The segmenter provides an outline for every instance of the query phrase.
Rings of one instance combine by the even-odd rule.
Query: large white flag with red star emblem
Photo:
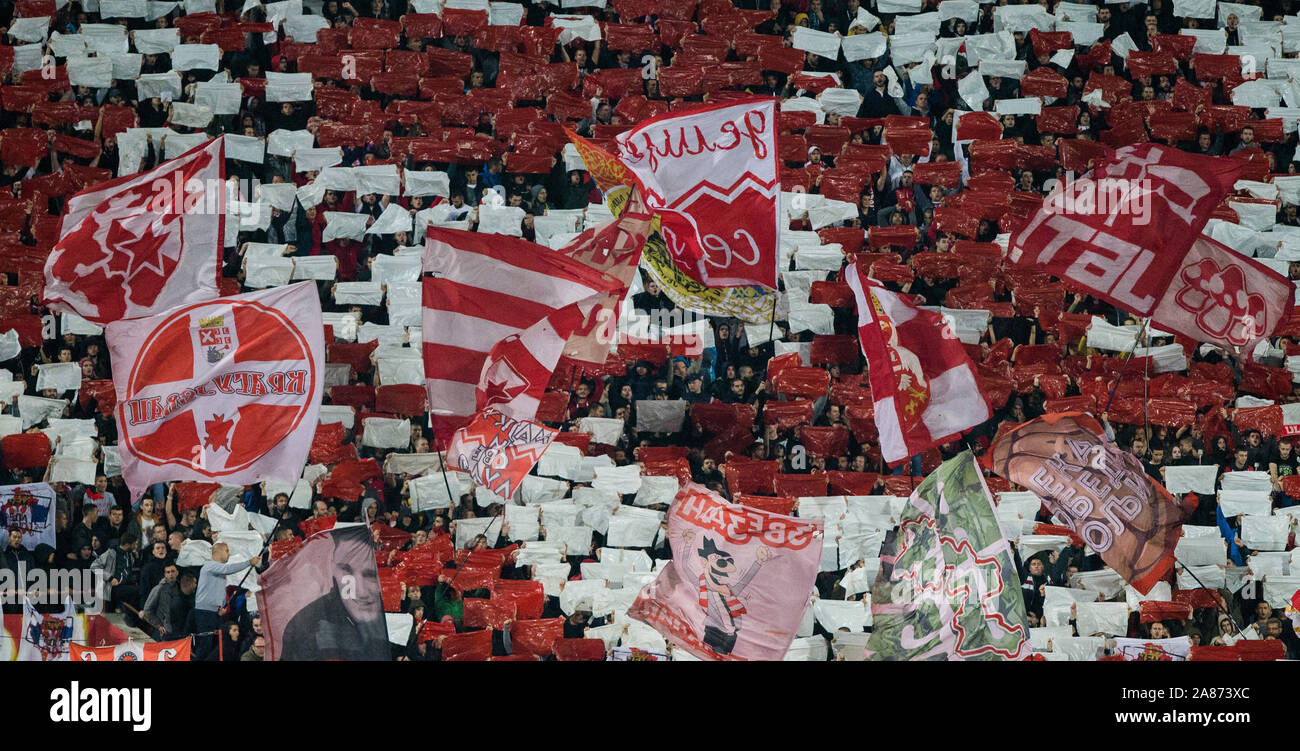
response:
[[[317,420],[324,379],[324,347],[321,308],[314,283],[302,283],[180,307],[146,318],[110,323],[106,330],[117,400],[116,414],[123,475],[136,498],[153,482],[192,480],[244,485],[271,479],[296,482],[306,461]]]
[[[859,340],[868,362],[871,390],[874,401],[874,419],[879,433],[882,456],[892,466],[928,449],[955,439],[961,433],[991,418],[991,408],[976,382],[974,365],[958,339],[940,315],[920,309],[868,277],[856,264],[845,267],[844,278],[854,293],[858,312]]]
[[[151,315],[175,306],[217,298],[219,265],[225,221],[224,139],[218,138],[144,173],[102,183],[71,198],[60,227],[60,236],[45,264],[45,302],[56,311],[73,312],[97,324]]]
[[[471,423],[457,430],[448,449],[449,463],[470,474],[476,483],[504,498],[510,498],[553,440],[558,431],[528,420],[517,420],[490,409],[476,416]]]
[[[621,282],[579,261],[520,238],[430,227],[422,268],[435,276],[423,279],[423,354],[431,415],[437,440],[442,443],[474,413],[491,406],[516,419],[532,419],[569,335],[578,329],[604,293],[618,289]]]

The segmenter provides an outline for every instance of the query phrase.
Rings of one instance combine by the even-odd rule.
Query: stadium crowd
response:
[[[1286,517],[1285,540],[1260,551],[1242,513],[1224,513],[1214,493],[1178,494],[1193,527],[1223,543],[1224,560],[1207,586],[1180,565],[1165,598],[1180,605],[1148,618],[1137,593],[1105,578],[1102,560],[1069,535],[1016,556],[1031,626],[1073,637],[1103,636],[1099,649],[1071,660],[1108,655],[1114,637],[1190,636],[1193,646],[1280,640],[1287,658],[1300,659],[1300,638],[1286,610],[1260,581],[1296,575],[1297,442],[1260,416],[1265,405],[1293,403],[1293,369],[1300,360],[1300,326],[1290,323],[1247,362],[1158,331],[1118,309],[1002,261],[1008,237],[1060,182],[1082,172],[1108,148],[1149,140],[1245,161],[1251,182],[1217,211],[1207,233],[1297,278],[1298,193],[1272,188],[1274,176],[1296,175],[1297,110],[1236,94],[1288,75],[1296,59],[1294,2],[1222,3],[1207,17],[1182,16],[1183,2],[994,4],[840,0],[640,0],[514,4],[402,0],[99,3],[24,0],[0,5],[0,182],[0,335],[14,329],[20,347],[0,363],[18,387],[1,392],[0,414],[21,418],[20,436],[51,427],[21,414],[21,394],[65,400],[64,419],[93,421],[94,483],[51,479],[48,460],[64,452],[63,431],[47,452],[0,442],[0,484],[51,481],[57,493],[57,543],[26,551],[16,531],[0,554],[0,566],[104,569],[113,609],[160,641],[200,633],[195,659],[261,660],[266,644],[242,580],[248,562],[216,543],[209,561],[182,552],[195,541],[217,542],[206,501],[274,518],[269,560],[333,521],[371,523],[389,611],[413,616],[392,645],[395,660],[439,660],[448,633],[492,630],[494,656],[510,655],[524,618],[563,618],[563,635],[667,653],[663,638],[620,613],[670,548],[661,533],[648,545],[611,545],[605,526],[576,510],[524,524],[499,501],[448,482],[428,456],[440,441],[409,397],[422,379],[385,384],[377,357],[393,347],[419,351],[419,325],[393,323],[391,306],[336,301],[336,283],[396,280],[389,261],[418,254],[425,225],[485,229],[479,212],[493,209],[492,227],[555,248],[571,235],[542,218],[585,209],[592,222],[607,221],[599,188],[565,146],[562,124],[613,152],[613,136],[650,116],[749,93],[780,98],[781,188],[857,208],[831,218],[790,201],[784,291],[830,311],[825,324],[683,313],[683,296],[643,270],[629,298],[638,315],[707,322],[683,342],[626,341],[603,367],[562,359],[539,417],[590,458],[584,469],[607,463],[696,481],[729,498],[816,516],[835,495],[903,496],[941,461],[969,447],[982,455],[1001,429],[1056,409],[1091,410],[1159,482],[1171,466],[1266,472],[1273,488],[1267,515]],[[226,159],[230,178],[296,187],[292,200],[226,235],[223,292],[265,287],[258,249],[274,244],[287,258],[336,257],[337,277],[317,282],[333,335],[328,362],[346,365],[324,403],[356,408],[338,442],[319,432],[306,491],[259,485],[229,490],[173,482],[131,499],[115,459],[111,367],[103,333],[41,306],[41,267],[72,193],[175,157],[165,142],[228,134],[266,141],[264,160]],[[838,268],[855,260],[886,285],[927,305],[989,313],[965,341],[995,416],[966,436],[892,469],[881,464],[852,304]],[[96,88],[69,84],[77,45],[112,36],[107,26],[125,26],[135,53],[145,30],[179,29],[179,40],[220,46],[215,70],[158,51],[140,54],[139,73]],[[314,194],[322,170],[295,165],[294,150],[342,147],[342,166],[397,164],[405,173],[433,172],[432,189],[383,194],[331,188]],[[821,570],[809,601],[866,601],[878,565],[877,550],[840,540],[841,519],[831,515]],[[810,605],[798,659],[851,659],[869,622],[866,606],[848,623]],[[1078,633],[1074,596],[1063,615],[1054,587],[1130,604],[1123,632]],[[368,227],[396,203],[414,218],[413,230],[334,237],[326,212],[363,213]],[[524,555],[551,527],[594,526],[588,548],[563,550],[564,572]],[[408,446],[369,446],[359,429],[364,414],[414,417]],[[690,413],[679,431],[637,431],[639,404],[683,400]],[[488,555],[518,596],[508,616],[498,617],[476,562]],[[833,57],[794,47],[801,28],[849,39],[880,33],[880,47],[836,42]],[[266,74],[311,72],[313,92],[305,101],[275,101]],[[40,364],[79,362],[83,388],[36,390]],[[1000,518],[1010,539],[1041,538],[1051,516],[1042,508]],[[1097,327],[1124,332],[1146,352],[1088,346]],[[455,498],[445,507],[411,498],[427,477]],[[211,82],[239,84],[237,105],[213,107]],[[607,593],[564,598],[564,586],[605,577]],[[807,244],[842,252],[834,263],[803,262]],[[180,91],[144,84],[145,77],[180,70]],[[661,516],[665,504],[639,502],[633,489],[620,505]],[[275,149],[276,133],[310,133],[287,150]],[[143,17],[111,16],[112,9],[138,5]],[[48,36],[21,22],[49,16]],[[193,124],[195,103],[209,108],[207,124]],[[1017,489],[990,475],[994,496]],[[1046,106],[1010,115],[1035,96]],[[1065,657],[1035,641],[1046,660]]]

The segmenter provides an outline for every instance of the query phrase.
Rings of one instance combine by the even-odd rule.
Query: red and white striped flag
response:
[[[855,294],[860,342],[868,363],[871,389],[874,401],[874,418],[879,432],[882,457],[892,466],[927,449],[951,441],[961,433],[991,418],[989,403],[977,385],[975,368],[957,337],[939,314],[922,310],[865,276],[854,263],[845,268],[845,279]]]
[[[525,240],[443,228],[429,228],[423,264],[424,272],[436,274],[423,280],[423,350],[431,418],[453,429],[465,424],[474,413],[490,406],[515,419],[532,419],[569,335],[580,326],[604,293],[617,289],[619,282],[577,260]],[[453,431],[434,427],[441,442]]]

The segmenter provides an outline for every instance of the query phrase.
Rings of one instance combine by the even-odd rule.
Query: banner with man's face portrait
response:
[[[993,444],[990,454],[994,472],[1039,495],[1056,515],[1126,581],[1145,594],[1168,573],[1174,563],[1174,551],[1181,533],[1183,513],[1170,494],[1147,475],[1139,459],[1106,440],[1101,425],[1092,416],[1082,413],[1048,414],[1013,427]]]
[[[377,565],[369,528],[359,524],[338,527],[312,534],[299,549],[287,557],[275,561],[259,578],[258,606],[266,641],[266,660],[390,660],[386,621]]]

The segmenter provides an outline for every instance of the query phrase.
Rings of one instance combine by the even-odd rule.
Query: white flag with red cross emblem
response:
[[[617,290],[622,282],[580,261],[521,239],[439,228],[429,228],[423,270],[435,275],[423,279],[423,354],[431,417],[437,442],[442,443],[474,413],[490,406],[515,419],[532,419],[569,335],[578,330],[605,293]]]
[[[217,138],[147,172],[102,183],[71,198],[60,227],[60,237],[45,264],[45,301],[54,311],[73,312],[97,324],[152,315],[182,304],[199,302],[217,297],[220,255],[223,247],[225,219],[224,139]]]
[[[136,498],[153,482],[191,480],[243,485],[268,480],[296,483],[306,462],[317,419],[324,381],[324,347],[321,308],[314,283],[303,283],[178,307],[151,317],[110,323],[106,330],[117,400],[116,414],[123,476]]]

